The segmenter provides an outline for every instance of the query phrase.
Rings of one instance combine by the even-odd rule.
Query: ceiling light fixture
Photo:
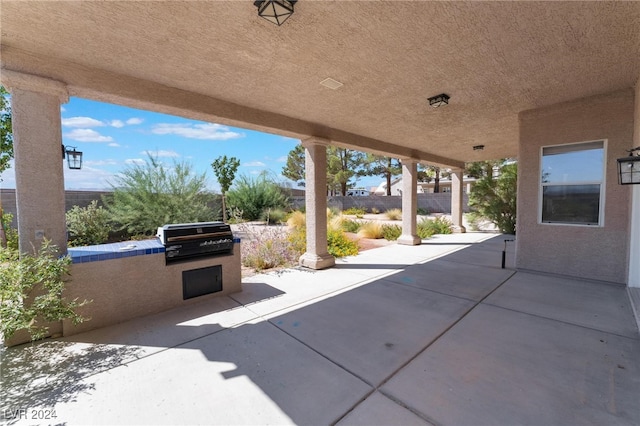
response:
[[[294,12],[294,5],[298,0],[255,0],[254,4],[258,9],[258,15],[271,22],[279,26],[283,24]]]
[[[438,95],[428,98],[429,104],[431,107],[436,108],[441,107],[439,106],[447,105],[450,98],[451,97],[446,94],[443,93]]]

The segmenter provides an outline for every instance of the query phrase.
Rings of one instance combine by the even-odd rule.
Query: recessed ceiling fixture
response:
[[[450,98],[451,97],[446,94],[443,93],[438,95],[428,98],[429,104],[431,106],[434,108],[437,108],[444,105],[447,105]]]
[[[294,12],[294,5],[298,0],[255,0],[254,4],[258,9],[258,15],[279,26],[283,24]]]
[[[474,151],[479,150],[483,150],[485,146],[483,145],[477,145],[473,146],[473,148]]]
[[[335,90],[344,85],[340,82],[331,78],[327,78],[320,82],[320,84],[328,88]]]

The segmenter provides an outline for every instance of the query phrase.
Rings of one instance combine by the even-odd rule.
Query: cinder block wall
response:
[[[381,212],[391,209],[401,208],[402,204],[402,200],[401,196],[379,196],[334,196],[328,198],[328,206],[343,210],[351,208],[363,208],[369,211],[373,208],[377,208]],[[451,193],[429,193],[427,194],[418,194],[418,208],[424,209],[430,213],[451,213]],[[305,200],[304,196],[291,197],[291,201],[294,208],[303,208],[305,204]],[[463,212],[469,212],[468,199],[468,193],[463,194]]]
[[[631,187],[618,184],[616,159],[626,155],[625,150],[632,148],[634,116],[634,89],[629,89],[521,113],[520,120],[517,237],[516,268],[626,284],[627,280]],[[541,176],[540,155],[542,146],[555,145],[607,139],[604,208],[604,227],[538,224],[538,212],[540,205],[539,192]]]

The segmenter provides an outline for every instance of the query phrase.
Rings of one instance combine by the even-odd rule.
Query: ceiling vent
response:
[[[335,90],[343,86],[343,83],[342,83],[331,78],[326,78],[326,79],[320,82],[320,84],[328,88]]]

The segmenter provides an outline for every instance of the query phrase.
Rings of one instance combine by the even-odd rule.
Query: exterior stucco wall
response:
[[[241,267],[240,242],[234,246],[233,254],[165,265],[165,257],[162,253],[86,263],[73,264],[71,270],[71,278],[65,291],[67,299],[92,300],[92,302],[78,309],[79,314],[92,319],[75,326],[69,321],[63,321],[63,335],[66,336],[122,322],[133,318],[147,315],[236,292],[241,291]],[[222,265],[222,291],[190,299],[183,300],[182,287],[182,271]]]
[[[618,184],[616,159],[625,155],[625,150],[632,148],[634,114],[634,90],[630,89],[520,113],[517,243],[516,268],[622,283],[627,282],[631,187]],[[606,139],[606,161],[604,211],[604,227],[538,224],[540,172],[540,152],[542,146],[572,143]]]

